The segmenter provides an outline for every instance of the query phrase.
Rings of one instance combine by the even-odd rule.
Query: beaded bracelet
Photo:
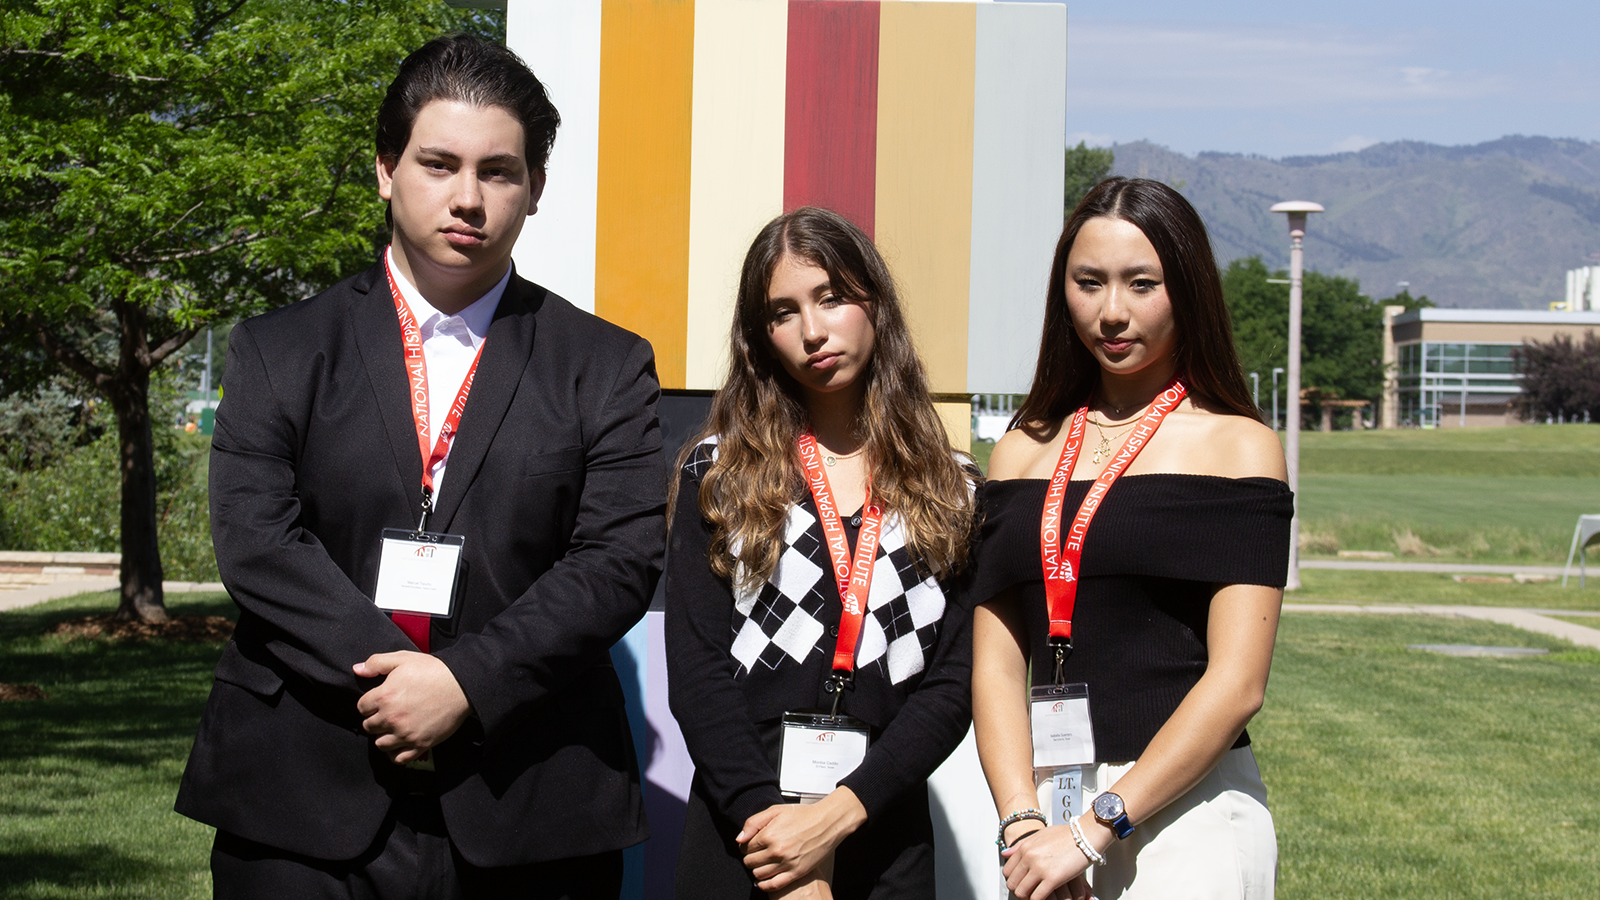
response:
[[[1030,808],[1014,812],[1000,822],[996,840],[996,846],[1005,849],[1007,845],[1004,839],[1004,831],[1009,825],[1028,820],[1035,820],[1048,827],[1048,820],[1039,809]]]
[[[1105,865],[1107,861],[1105,857],[1093,848],[1087,840],[1075,818],[1070,818],[1068,822],[1075,842],[1078,848],[1093,865]]]

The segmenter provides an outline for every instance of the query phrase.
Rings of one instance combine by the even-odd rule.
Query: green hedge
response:
[[[115,552],[119,550],[120,488],[117,436],[109,430],[94,441],[65,453],[48,467],[24,472],[0,468],[0,546],[12,550]],[[209,521],[206,477],[210,438],[157,427],[156,468],[159,540],[165,577],[172,580],[218,581]]]

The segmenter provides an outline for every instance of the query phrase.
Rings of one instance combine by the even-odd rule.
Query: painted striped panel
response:
[[[912,332],[935,392],[961,393],[967,391],[967,296],[970,279],[976,5],[961,3],[893,2],[882,4],[880,23],[876,187],[877,242],[896,277]]]
[[[1050,265],[1062,225],[1066,102],[1066,6],[1054,4],[987,3],[978,5],[973,160],[971,179],[972,264],[968,305],[967,391],[978,393],[1025,393],[1030,385],[1036,360]]]
[[[785,95],[788,0],[696,0],[692,155],[691,160],[688,284],[686,328],[686,388],[709,389],[719,388],[724,378],[728,337],[743,256],[762,225],[782,212],[784,185]]]
[[[654,347],[658,376],[664,389],[685,386],[689,239],[691,120],[694,44],[694,3],[690,0],[606,0],[602,3],[599,175],[596,192],[595,307],[597,314],[648,339]]]
[[[877,166],[879,16],[880,3],[869,0],[792,0],[789,5],[787,54],[783,206],[786,211],[805,205],[825,206],[843,214],[870,235],[874,233],[874,189]]]
[[[507,43],[527,63],[544,85],[563,120],[547,166],[548,181],[536,215],[526,222],[513,254],[519,274],[544,286],[586,310],[595,309],[595,195],[598,176],[598,158],[601,57],[601,0],[512,0],[507,5]]]

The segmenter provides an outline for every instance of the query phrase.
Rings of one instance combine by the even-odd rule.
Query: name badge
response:
[[[1045,812],[1051,826],[1064,824],[1070,819],[1075,818],[1084,812],[1083,796],[1086,788],[1092,792],[1095,766],[1067,766],[1041,772],[1042,778],[1037,790],[1040,809]]]
[[[447,618],[451,614],[460,565],[464,536],[412,531],[402,529],[384,529],[374,602],[379,608],[387,611]]]
[[[1050,769],[1067,766],[1092,765],[1095,761],[1095,748],[1090,715],[1087,685],[1082,683],[1033,687],[1030,692],[1030,716],[1033,746],[1033,765],[1035,769]]]
[[[861,764],[866,754],[869,743],[869,729],[865,722],[850,716],[792,712],[784,714],[779,773],[779,790],[786,796],[809,800],[817,799],[832,792],[841,780]]]

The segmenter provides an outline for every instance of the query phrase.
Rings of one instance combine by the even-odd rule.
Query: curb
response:
[[[117,578],[107,576],[68,581],[61,581],[0,594],[0,612],[27,607],[50,600],[86,593],[115,591],[121,585]],[[222,583],[206,583],[167,581],[162,584],[165,593],[210,592],[221,592],[226,590]]]

